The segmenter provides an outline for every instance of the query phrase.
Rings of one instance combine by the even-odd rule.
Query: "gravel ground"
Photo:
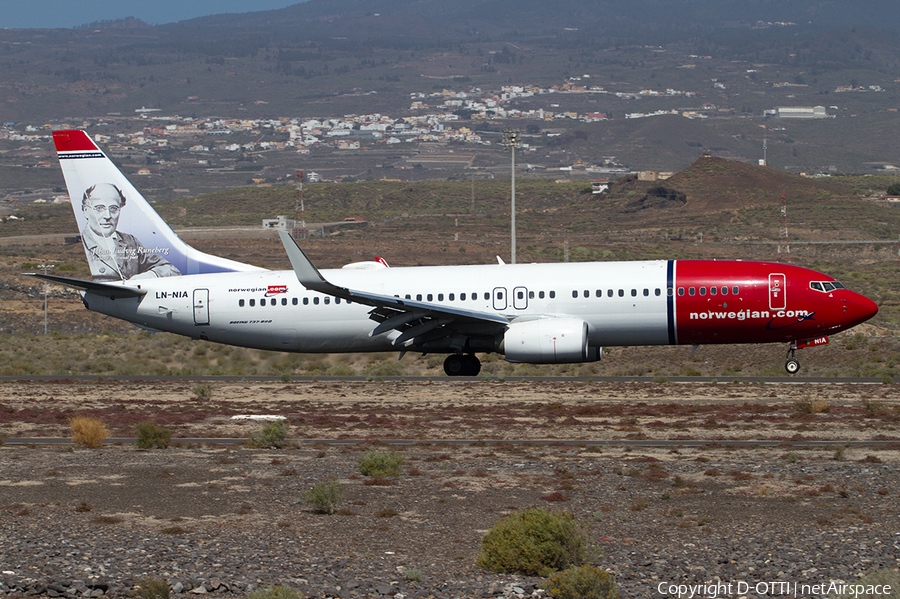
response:
[[[97,451],[65,445],[0,445],[0,594],[63,597],[124,597],[145,576],[166,580],[176,593],[242,597],[260,586],[288,584],[310,598],[423,598],[542,597],[542,578],[488,572],[475,566],[482,537],[501,517],[532,505],[572,513],[588,530],[594,546],[590,562],[614,572],[623,598],[668,597],[671,584],[731,583],[730,597],[818,597],[771,584],[819,584],[854,580],[868,571],[900,566],[900,442],[868,447],[838,445],[838,440],[897,440],[900,417],[894,385],[648,385],[449,383],[217,384],[211,401],[192,398],[190,388],[175,383],[77,383],[5,383],[0,386],[0,437],[65,435],[67,419],[80,412],[102,416],[116,435],[133,436],[133,423],[147,418],[172,427],[176,436],[246,437],[259,423],[232,424],[228,414],[281,413],[291,421],[291,438],[419,438],[415,444],[393,447],[405,459],[399,476],[378,480],[359,474],[358,458],[378,445],[374,440],[354,445],[292,444],[282,450],[259,450],[238,446],[175,444],[167,450],[140,450],[128,445],[106,445]],[[478,441],[465,445],[426,441],[432,439],[723,439],[701,447],[626,448],[550,443],[513,444]],[[302,497],[314,483],[335,479],[344,490],[340,513],[316,515]],[[807,449],[788,445],[760,448],[727,445],[730,439],[832,439],[836,445]],[[795,405],[822,398],[829,410],[805,415]]]
[[[589,527],[597,549],[591,560],[615,573],[623,597],[663,597],[659,584],[781,581],[813,584],[852,580],[871,569],[896,568],[900,562],[897,451],[852,448],[837,462],[833,450],[739,449],[722,448],[626,450],[557,446],[454,446],[422,444],[399,449],[405,459],[402,474],[379,485],[358,474],[357,460],[363,447],[303,447],[277,450],[207,447],[144,451],[114,445],[97,450],[44,446],[6,446],[0,449],[0,525],[2,529],[0,592],[48,596],[122,596],[142,577],[164,578],[177,593],[243,595],[260,586],[286,583],[310,597],[423,597],[446,598],[541,596],[542,579],[490,573],[474,566],[482,535],[505,513],[536,505],[568,511]],[[318,515],[301,498],[313,482],[336,478],[344,489],[342,514]]]

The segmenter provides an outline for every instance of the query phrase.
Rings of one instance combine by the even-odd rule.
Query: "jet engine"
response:
[[[582,320],[573,318],[544,318],[510,324],[504,335],[500,350],[509,362],[519,362],[539,364],[562,363],[575,363],[601,360],[602,348],[588,346],[588,323]]]

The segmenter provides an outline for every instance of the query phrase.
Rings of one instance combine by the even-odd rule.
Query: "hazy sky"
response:
[[[164,24],[212,14],[253,12],[281,8],[295,4],[302,0],[92,0],[88,2],[78,2],[70,0],[14,0],[5,3],[0,13],[0,28],[69,28],[97,21],[134,17],[151,24]]]

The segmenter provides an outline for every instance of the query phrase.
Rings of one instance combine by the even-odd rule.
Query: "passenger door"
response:
[[[209,299],[209,289],[195,289],[193,293],[193,307],[194,321],[197,326],[209,325],[209,311],[208,307]]]
[[[769,275],[769,308],[774,311],[786,309],[786,278],[784,274],[774,273]]]

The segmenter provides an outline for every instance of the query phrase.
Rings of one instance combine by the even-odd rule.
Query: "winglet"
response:
[[[325,280],[302,249],[286,231],[279,230],[278,233],[299,282],[307,289],[341,297],[348,297],[349,295],[346,289],[340,288]]]

